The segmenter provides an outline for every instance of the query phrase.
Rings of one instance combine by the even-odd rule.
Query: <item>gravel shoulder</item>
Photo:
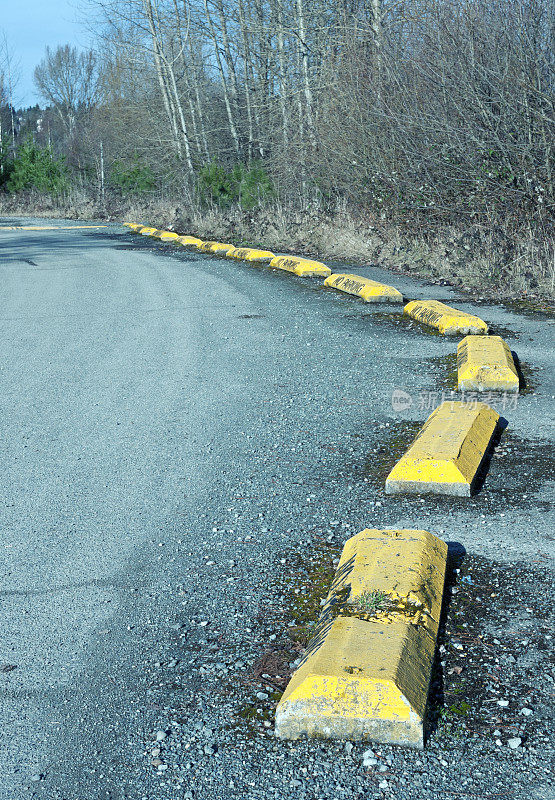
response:
[[[1,242],[4,306],[1,316],[3,452],[4,611],[1,622],[4,704],[0,720],[7,739],[0,799],[153,800],[290,797],[323,800],[349,797],[424,800],[435,798],[552,799],[553,606],[553,398],[553,318],[536,312],[526,314],[368,267],[348,270],[394,284],[410,298],[434,297],[483,316],[518,354],[527,387],[514,406],[502,398],[491,399],[509,423],[492,455],[482,488],[474,498],[408,498],[384,495],[384,476],[442,395],[449,397],[448,368],[457,340],[441,338],[402,318],[400,306],[374,307],[290,275],[194,254],[125,234],[116,225],[106,232],[3,233]],[[451,543],[449,583],[432,695],[428,747],[421,753],[354,743],[276,741],[273,735],[274,706],[309,634],[344,540],[365,527],[423,527]],[[405,411],[395,412],[390,399],[399,388],[413,401]]]

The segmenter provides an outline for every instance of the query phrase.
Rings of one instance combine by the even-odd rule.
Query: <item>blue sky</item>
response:
[[[5,33],[16,64],[19,68],[19,78],[15,92],[15,106],[25,106],[35,104],[39,99],[35,92],[32,79],[34,68],[43,56],[47,45],[54,48],[58,45],[68,43],[81,48],[90,43],[91,35],[84,24],[79,21],[84,11],[84,4],[80,4],[78,0],[3,0],[0,21],[0,34]]]

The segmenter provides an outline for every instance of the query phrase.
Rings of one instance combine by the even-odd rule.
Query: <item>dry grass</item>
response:
[[[447,282],[464,289],[498,297],[553,299],[555,279],[555,243],[547,236],[538,240],[527,230],[511,231],[477,225],[462,227],[446,224],[425,233],[401,223],[354,216],[345,211],[330,216],[286,211],[280,206],[251,213],[215,210],[208,213],[194,212],[177,223],[184,229],[205,237],[237,240],[275,250],[302,253],[322,258],[342,260],[362,265],[377,264],[389,269],[439,282]]]

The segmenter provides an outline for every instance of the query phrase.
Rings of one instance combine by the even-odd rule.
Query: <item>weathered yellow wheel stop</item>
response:
[[[500,336],[482,336],[468,335],[460,342],[457,349],[458,389],[465,391],[484,391],[519,392],[519,377],[511,351],[508,346]]]
[[[423,748],[424,726],[428,693],[442,603],[448,545],[428,532],[419,530],[365,530],[347,541],[314,635],[298,668],[293,675],[278,705],[276,713],[276,735],[281,738],[296,739],[304,737],[368,740]]]
[[[184,247],[197,248],[204,243],[203,240],[197,238],[192,236],[187,235],[183,235],[177,237],[174,241]]]
[[[403,493],[430,493],[470,497],[479,470],[499,421],[499,414],[487,404],[457,401],[445,401],[430,416],[412,444],[387,477],[385,488],[386,494]]]
[[[454,308],[435,300],[411,301],[404,308],[404,313],[421,322],[437,329],[443,334],[449,335],[466,334],[485,334],[489,331],[487,324],[478,317]]]
[[[403,302],[403,296],[396,288],[357,275],[344,273],[333,273],[324,282],[325,286],[337,289],[344,292],[361,297],[366,302]]]
[[[276,256],[270,263],[271,267],[291,272],[302,277],[328,277],[331,273],[331,269],[321,262],[311,260],[302,258],[285,256]]]
[[[231,251],[227,253],[227,257],[239,260],[245,260],[249,262],[268,263],[275,258],[275,254],[269,251],[253,248],[244,247],[246,248],[235,248]]]
[[[197,247],[199,250],[206,253],[219,254],[225,255],[232,250],[235,249],[234,245],[228,243],[224,243],[213,241],[206,241]]]

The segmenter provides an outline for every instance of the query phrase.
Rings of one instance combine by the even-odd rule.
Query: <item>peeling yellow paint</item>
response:
[[[443,334],[449,335],[464,334],[485,334],[489,331],[487,324],[478,317],[454,308],[435,300],[409,302],[404,308],[404,313],[421,322],[437,329]]]
[[[519,378],[512,354],[508,346],[500,336],[482,336],[468,335],[460,342],[457,349],[458,385],[458,390],[485,391],[504,391],[519,392]]]
[[[276,711],[276,733],[278,737],[295,739],[304,736],[335,738],[366,739],[422,747],[427,698],[441,608],[447,553],[447,545],[429,532],[417,530],[364,530],[346,542],[314,636],[299,667],[293,675]],[[368,612],[364,618],[352,611],[368,593],[379,593],[387,598],[385,611]],[[416,613],[407,611],[413,605]]]

